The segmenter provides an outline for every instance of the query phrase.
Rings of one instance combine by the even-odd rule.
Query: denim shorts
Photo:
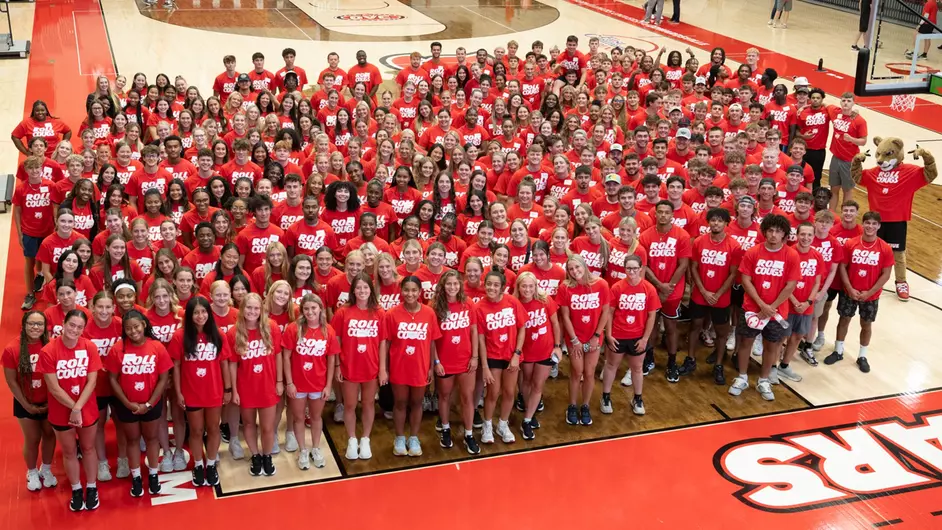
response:
[[[298,392],[296,395],[296,399],[307,399],[316,400],[322,398],[322,392],[313,392],[305,393]]]

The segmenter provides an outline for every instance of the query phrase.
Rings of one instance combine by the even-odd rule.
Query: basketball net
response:
[[[908,112],[914,110],[916,102],[916,94],[897,94],[892,96],[890,108],[891,110],[899,112]]]

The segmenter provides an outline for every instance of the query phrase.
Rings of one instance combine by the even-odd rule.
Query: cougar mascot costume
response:
[[[869,153],[858,153],[852,161],[851,174],[855,183],[865,188],[868,194],[869,209],[881,214],[881,225],[878,235],[890,245],[894,252],[896,291],[900,300],[909,301],[909,287],[906,281],[906,262],[905,258],[907,223],[911,219],[913,198],[916,192],[933,181],[938,174],[934,157],[927,150],[917,147],[912,153],[914,160],[923,159],[923,166],[904,163],[905,152],[903,140],[896,138],[885,138],[875,137],[877,167],[864,170],[862,166]]]

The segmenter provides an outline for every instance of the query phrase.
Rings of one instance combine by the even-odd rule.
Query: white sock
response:
[[[524,418],[523,421],[523,423],[530,423],[532,418]]]
[[[51,464],[47,464],[43,463],[40,468],[41,473],[42,472],[49,471],[51,470]]]
[[[86,488],[97,488],[97,483],[93,481],[89,481],[86,485]]]
[[[199,460],[194,460],[194,467],[202,467],[203,465],[203,460],[201,459]]]
[[[159,468],[152,468],[148,466],[148,469],[149,475],[157,475],[159,471]]]
[[[507,427],[508,425],[508,421],[506,420],[500,419],[499,422],[499,427]]]
[[[139,477],[141,476],[141,472],[139,466],[138,468],[134,468],[130,470],[132,477]]]
[[[866,346],[860,346],[859,351],[858,358],[866,358],[867,351],[868,347]]]
[[[71,487],[72,491],[81,490],[82,488],[82,487],[81,483],[75,483],[71,485]]]
[[[470,430],[466,429],[465,432],[465,436],[473,436],[473,430]]]
[[[821,339],[822,341],[825,337],[825,334],[823,330],[819,330],[816,337],[816,340]]]
[[[206,466],[211,466],[215,465],[216,461],[215,459],[206,459],[205,462]]]
[[[839,354],[843,354],[844,350],[844,341],[842,340],[837,340],[839,341],[835,341],[835,351]]]
[[[450,429],[450,424],[448,423],[443,423],[442,425],[442,429]]]

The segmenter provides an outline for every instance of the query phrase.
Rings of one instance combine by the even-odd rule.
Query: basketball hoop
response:
[[[890,107],[891,110],[898,112],[908,112],[914,110],[916,102],[916,94],[897,94],[892,96]]]
[[[915,70],[911,72],[912,63],[906,62],[895,62],[893,63],[885,63],[885,67],[892,72],[900,75],[913,76],[931,74],[938,72],[939,70],[928,65],[916,64]]]

